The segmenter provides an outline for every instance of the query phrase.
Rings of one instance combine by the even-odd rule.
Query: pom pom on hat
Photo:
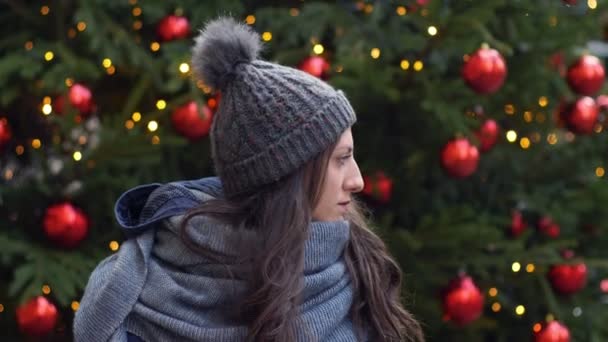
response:
[[[221,90],[228,84],[235,74],[237,66],[242,63],[248,63],[256,59],[261,48],[260,35],[247,25],[240,23],[229,17],[221,17],[211,21],[200,31],[200,33],[195,39],[195,44],[192,49],[192,61],[193,69],[197,77],[202,80],[205,84],[217,90]]]

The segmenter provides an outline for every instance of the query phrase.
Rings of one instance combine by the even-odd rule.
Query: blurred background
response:
[[[359,116],[353,129],[357,158],[367,183],[361,197],[371,209],[378,234],[386,241],[404,271],[404,304],[423,324],[428,341],[608,341],[608,207],[606,110],[608,106],[604,66],[608,50],[608,0],[433,0],[371,1],[101,0],[18,1],[2,0],[0,4],[0,205],[0,329],[3,341],[72,341],[71,324],[89,274],[101,259],[117,251],[125,238],[113,218],[113,205],[119,194],[136,185],[213,176],[208,133],[219,98],[206,85],[192,80],[190,61],[192,38],[205,21],[223,13],[251,25],[264,39],[263,58],[304,70],[345,91]]]

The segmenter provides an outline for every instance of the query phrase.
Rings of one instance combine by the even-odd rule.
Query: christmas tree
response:
[[[5,339],[71,341],[71,323],[90,272],[101,259],[118,250],[124,238],[113,216],[113,203],[124,190],[142,184],[213,176],[208,134],[214,111],[221,99],[204,84],[192,81],[190,62],[192,37],[206,20],[228,14],[252,26],[264,40],[263,58],[300,68],[345,91],[357,113],[358,122],[353,129],[358,161],[367,182],[361,197],[371,209],[377,233],[385,240],[404,271],[404,304],[423,324],[428,341],[608,341],[608,241],[608,186],[604,178],[608,148],[604,60],[608,53],[608,2],[592,0],[467,1],[413,0],[395,1],[143,1],[4,1],[0,6],[4,33],[0,43],[0,119],[0,325]]]

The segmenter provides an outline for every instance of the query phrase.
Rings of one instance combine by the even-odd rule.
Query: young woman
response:
[[[370,229],[353,195],[363,189],[363,181],[355,158],[351,127],[356,121],[355,113],[342,92],[301,71],[259,59],[260,39],[252,29],[229,18],[219,18],[208,23],[196,39],[192,63],[197,76],[208,85],[221,92],[221,101],[211,129],[212,157],[218,176],[189,181],[139,186],[124,193],[117,202],[115,215],[128,237],[118,252],[101,262],[91,276],[74,321],[75,341],[424,341],[420,325],[402,305],[400,298],[402,273],[382,242]]]

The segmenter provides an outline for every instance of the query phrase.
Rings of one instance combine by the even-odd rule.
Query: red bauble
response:
[[[500,129],[496,121],[492,119],[487,119],[482,125],[476,133],[476,135],[481,143],[479,148],[481,152],[486,152],[490,150],[496,143],[498,139]]]
[[[53,331],[58,318],[58,311],[54,304],[50,302],[43,296],[38,296],[30,300],[16,309],[16,315],[17,321],[20,331],[28,335],[33,336],[41,337],[46,335]]]
[[[69,203],[65,202],[48,207],[45,214],[43,224],[44,230],[49,239],[64,247],[71,248],[76,247],[87,235],[89,223],[85,214],[79,209]]]
[[[483,294],[474,283],[471,277],[467,276],[461,276],[451,281],[444,293],[443,298],[443,307],[445,319],[450,320],[459,325],[465,325],[479,318],[483,311],[484,299]]]
[[[462,68],[462,76],[467,85],[479,94],[488,94],[496,92],[500,88],[504,82],[507,74],[507,67],[505,61],[499,52],[493,49],[487,48],[481,48],[471,55]]]
[[[202,138],[208,134],[212,124],[213,112],[206,106],[199,107],[195,101],[191,101],[173,110],[171,118],[174,129],[181,135],[192,141]]]
[[[576,293],[585,287],[587,280],[587,267],[583,262],[578,264],[569,264],[555,265],[550,268],[548,275],[550,281],[555,291],[565,295]]]
[[[557,321],[551,321],[544,327],[539,331],[535,333],[535,342],[570,342],[570,332],[566,326]]]
[[[583,95],[592,95],[598,91],[602,86],[605,76],[604,68],[600,61],[597,57],[590,55],[584,55],[568,68],[567,77],[567,81],[572,90],[577,93]]]
[[[547,216],[543,216],[538,222],[538,228],[540,232],[549,237],[553,238],[557,238],[560,234],[560,226],[549,217]]]
[[[94,106],[91,90],[87,87],[81,84],[76,83],[72,85],[69,90],[68,95],[69,100],[72,106],[76,108],[81,114],[88,114],[93,110]]]
[[[517,210],[513,210],[512,213],[512,218],[510,227],[510,231],[512,236],[517,237],[523,233],[527,227],[527,223],[524,221],[523,216],[521,212]]]
[[[186,17],[173,15],[165,16],[158,24],[157,29],[157,34],[160,40],[164,41],[168,41],[180,39],[185,38],[190,34],[190,25],[188,20]]]
[[[0,121],[0,149],[4,148],[8,142],[9,142],[12,137],[12,132],[7,120],[5,118],[1,118]]]
[[[393,185],[393,181],[384,174],[386,173],[379,171],[372,177],[368,176],[364,176],[364,187],[362,191],[365,194],[383,203],[389,202],[391,197]]]
[[[463,178],[469,176],[475,172],[477,168],[479,160],[479,152],[476,146],[472,145],[467,138],[459,138],[450,141],[444,146],[441,152],[441,163],[443,167],[449,175],[458,178]]]
[[[298,67],[299,69],[308,73],[314,76],[325,80],[329,77],[330,65],[323,57],[317,56],[310,56],[305,59],[300,63]]]
[[[570,105],[565,107],[561,114],[563,119],[570,130],[575,133],[580,134],[591,134],[595,125],[598,121],[599,112],[599,108],[593,99],[585,96],[578,99],[577,101]]]

